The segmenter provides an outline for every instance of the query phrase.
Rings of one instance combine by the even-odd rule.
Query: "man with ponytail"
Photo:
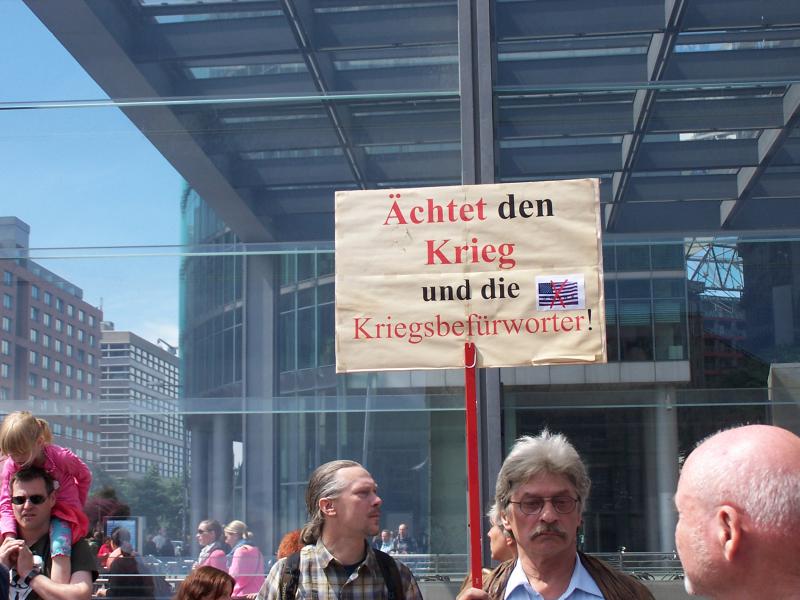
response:
[[[278,561],[272,568],[258,595],[259,600],[293,600],[297,597],[348,600],[422,600],[418,585],[409,569],[386,554],[372,548],[366,541],[379,532],[382,501],[377,493],[377,485],[368,471],[356,461],[338,460],[321,465],[312,474],[305,494],[309,518],[300,535],[304,546],[301,551]]]

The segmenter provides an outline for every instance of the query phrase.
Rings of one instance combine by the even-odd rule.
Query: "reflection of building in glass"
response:
[[[178,413],[179,361],[174,348],[165,349],[127,331],[114,331],[112,323],[103,321],[101,339],[101,374],[100,459],[102,467],[110,474],[139,476],[155,468],[162,477],[172,478],[184,476],[184,420]]]
[[[85,408],[99,398],[99,342],[102,311],[82,300],[83,291],[75,285],[27,258],[30,230],[27,224],[15,217],[1,217],[0,222],[0,249],[14,250],[20,258],[3,261],[0,288],[0,397],[5,411],[25,409],[46,417],[50,423],[56,443],[69,447],[80,457],[91,463],[99,460],[99,418]]]
[[[566,432],[586,456],[595,485],[585,516],[587,550],[673,550],[674,491],[680,457],[700,437],[731,423],[777,419],[767,406],[766,364],[796,360],[800,221],[798,132],[800,61],[795,12],[775,10],[765,22],[761,2],[746,0],[735,12],[724,2],[673,3],[665,15],[663,3],[602,3],[603,19],[596,19],[596,3],[517,1],[283,2],[255,8],[244,2],[169,2],[103,3],[73,0],[76,10],[28,0],[27,4],[113,100],[141,98],[155,102],[126,102],[122,110],[190,185],[183,201],[184,241],[191,253],[182,263],[182,404],[192,436],[192,518],[244,518],[267,547],[303,519],[302,489],[313,466],[335,457],[364,460],[381,485],[387,527],[406,521],[434,552],[466,551],[462,374],[458,371],[333,374],[332,280],[334,191],[595,177],[600,180],[609,364],[494,369],[481,373],[482,490],[487,505],[494,476],[514,437],[550,426]],[[726,278],[696,277],[693,263],[702,247],[735,249],[741,293],[726,325],[705,297]],[[719,355],[705,372],[716,342],[743,350],[754,361]],[[237,444],[242,443],[242,470],[233,481]],[[748,378],[723,388],[721,381],[747,371]]]

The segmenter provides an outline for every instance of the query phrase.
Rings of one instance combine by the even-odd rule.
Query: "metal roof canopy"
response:
[[[208,1],[203,3],[85,0],[24,0],[112,99],[165,99],[163,104],[124,107],[125,113],[243,241],[333,239],[333,190],[460,183],[461,174],[458,25],[461,0],[347,0]],[[605,223],[609,233],[722,232],[800,228],[800,3],[777,0],[496,0],[493,37],[497,59],[494,84],[495,180],[504,181],[600,176]],[[172,105],[175,98],[199,101]]]

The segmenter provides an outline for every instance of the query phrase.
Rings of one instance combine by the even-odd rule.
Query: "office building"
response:
[[[185,463],[183,418],[178,412],[179,372],[177,349],[169,346],[165,348],[144,339],[129,331],[115,331],[111,322],[105,321],[101,324],[100,395],[100,462],[105,471],[112,475],[141,477],[144,473],[155,469],[160,476],[167,478],[183,477]]]
[[[0,217],[0,248],[20,252],[22,258],[2,261],[0,321],[0,402],[4,412],[27,410],[50,421],[55,443],[68,447],[90,464],[99,461],[100,424],[95,408],[100,396],[100,349],[99,345],[102,311],[83,300],[83,292],[79,287],[24,256],[29,246],[30,226],[15,217]]]

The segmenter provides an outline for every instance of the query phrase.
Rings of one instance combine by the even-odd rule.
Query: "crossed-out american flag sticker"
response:
[[[537,302],[537,309],[542,311],[585,309],[585,293],[584,276],[580,274],[561,274],[559,275],[536,276]]]

